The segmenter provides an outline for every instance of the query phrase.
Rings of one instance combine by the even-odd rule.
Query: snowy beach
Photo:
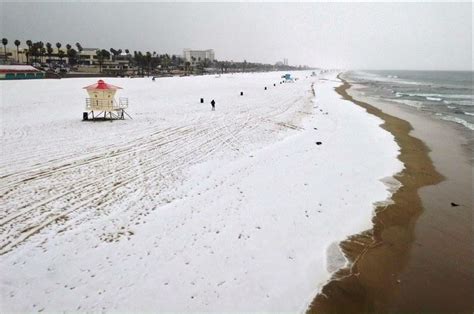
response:
[[[374,207],[381,202],[387,201],[398,185],[391,177],[404,168],[398,159],[399,149],[391,134],[378,126],[383,122],[355,104],[340,97],[333,89],[341,84],[336,72],[322,73],[315,78],[304,72],[295,72],[296,83],[279,84],[281,73],[266,73],[164,78],[153,81],[148,78],[128,78],[106,79],[109,83],[123,87],[119,94],[130,99],[129,113],[134,119],[110,122],[82,122],[81,118],[86,94],[82,87],[94,83],[94,79],[73,79],[0,82],[1,108],[0,253],[0,301],[2,311],[286,311],[303,312],[330,275],[346,263],[336,244],[349,236],[370,228]],[[209,104],[213,98],[216,102],[216,112]]]

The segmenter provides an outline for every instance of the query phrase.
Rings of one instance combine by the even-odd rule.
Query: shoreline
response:
[[[474,294],[473,254],[472,249],[473,234],[472,223],[472,189],[473,183],[472,179],[473,167],[472,159],[474,133],[458,123],[443,120],[419,110],[388,101],[367,97],[362,93],[357,84],[353,84],[349,91],[356,99],[370,103],[390,114],[408,121],[414,128],[412,134],[424,142],[431,150],[429,154],[436,168],[445,178],[441,183],[420,189],[419,193],[423,206],[423,211],[416,221],[413,244],[410,249],[410,257],[400,276],[401,282],[399,292],[391,301],[389,306],[390,312],[443,312],[472,313],[474,309],[472,298]],[[451,202],[461,205],[456,207],[451,206]]]
[[[351,85],[345,80],[341,78],[339,73],[338,78],[344,83],[335,89],[342,98],[362,107],[370,114],[377,116],[385,122],[379,126],[392,134],[400,148],[399,160],[404,164],[405,168],[392,177],[401,183],[401,187],[392,195],[393,203],[376,207],[372,220],[373,228],[352,236],[341,242],[340,246],[346,257],[351,263],[350,268],[344,268],[336,272],[331,279],[314,299],[309,308],[307,313],[346,312],[387,312],[391,301],[399,291],[400,285],[400,280],[398,276],[408,262],[410,251],[414,238],[415,223],[423,210],[422,202],[418,192],[423,187],[440,183],[444,178],[435,168],[429,154],[430,150],[425,143],[410,134],[413,129],[409,122],[386,113],[376,107],[364,102],[355,99],[347,92]]]

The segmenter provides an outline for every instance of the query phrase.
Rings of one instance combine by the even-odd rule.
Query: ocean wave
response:
[[[454,122],[462,125],[469,129],[474,131],[474,124],[470,123],[467,121],[457,117],[449,116],[442,116],[441,119],[444,120]]]
[[[404,84],[409,85],[427,85],[424,83],[415,81],[411,81],[403,79],[398,78],[398,76],[394,75],[385,75],[366,72],[361,71],[357,71],[354,76],[360,79],[361,79],[378,82],[387,82],[391,83],[395,82]]]
[[[442,98],[434,97],[424,97],[428,100],[437,101],[442,101],[443,99]]]
[[[398,103],[412,107],[419,109],[423,107],[423,103],[419,101],[410,100],[394,99],[393,100],[394,102]]]
[[[464,114],[472,116],[474,116],[474,113],[468,112],[464,112]]]
[[[424,93],[404,92],[397,92],[396,95],[412,97],[422,97],[426,98],[431,97],[437,98],[454,99],[460,99],[471,100],[473,99],[473,95],[463,94],[450,94],[430,93]]]
[[[447,105],[452,105],[469,106],[473,106],[473,101],[462,101],[443,100],[443,103]]]

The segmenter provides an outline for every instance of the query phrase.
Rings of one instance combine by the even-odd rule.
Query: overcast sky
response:
[[[202,49],[213,48],[217,59],[240,61],[245,60],[273,63],[287,57],[291,65],[305,64],[322,67],[353,69],[411,69],[472,70],[472,6],[471,2],[459,3],[242,3],[93,3],[58,2],[54,3],[34,3],[2,2],[0,7],[1,21],[0,36],[8,38],[12,46],[15,39],[36,41],[70,43],[80,42],[83,47],[117,48],[175,54],[182,54],[182,48]]]

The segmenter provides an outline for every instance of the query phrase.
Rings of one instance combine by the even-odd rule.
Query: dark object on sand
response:
[[[83,120],[86,121],[88,120],[88,112],[83,112]]]
[[[155,81],[155,77],[152,77],[152,81]]]
[[[213,100],[211,101],[212,111],[215,111],[215,101]]]
[[[459,204],[452,202],[451,201],[451,206],[454,207],[461,206]]]
[[[276,86],[276,83],[274,83],[273,86]]]
[[[204,103],[204,98],[200,98],[200,103]]]
[[[315,145],[321,145],[323,143],[319,141],[315,143],[317,144]]]
[[[267,87],[264,87],[264,90],[267,90]]]
[[[240,95],[243,96],[243,92],[241,90]]]

